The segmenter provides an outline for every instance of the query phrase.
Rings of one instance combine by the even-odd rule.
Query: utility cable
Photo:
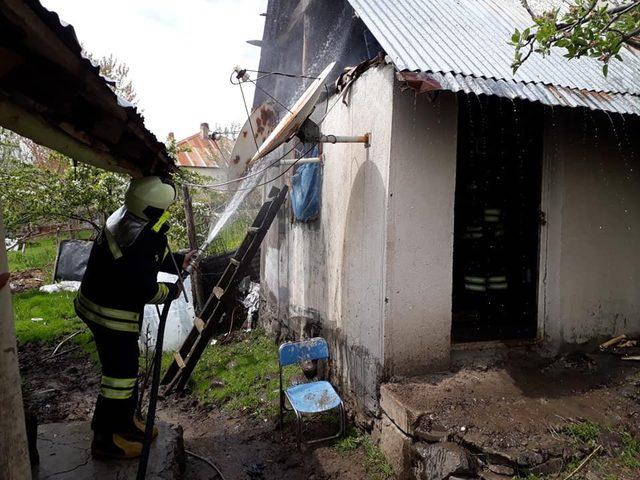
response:
[[[217,184],[208,184],[202,185],[190,183],[186,183],[186,185],[197,188],[213,189],[235,183],[239,182],[246,179],[260,174],[265,171],[274,166],[282,160],[293,151],[294,151],[301,142],[299,142],[291,148],[286,152],[271,163],[265,167],[255,172],[250,173],[246,175],[224,182]]]
[[[211,138],[212,141],[217,150],[219,151],[221,155],[223,160],[228,164],[229,159],[228,159],[226,155],[221,148],[215,138]]]
[[[317,145],[315,142],[310,148],[303,153],[301,157],[297,159],[290,165],[281,173],[275,177],[264,182],[248,188],[242,188],[235,190],[237,191],[252,190],[258,187],[266,185],[278,179],[283,176],[296,165],[308,155]]]
[[[290,113],[294,114],[293,113],[290,109],[269,93],[268,92],[257,85],[257,79],[255,80],[249,79],[248,82],[252,83],[255,87],[255,88],[259,90],[273,100],[279,105]]]
[[[280,72],[274,71],[276,72],[256,70],[246,69],[244,70],[247,72],[257,73],[260,74],[273,75],[282,76],[290,78],[316,79],[318,79],[321,77],[308,76],[300,74],[295,74]]]
[[[253,126],[253,122],[251,120],[251,115],[248,108],[243,88],[242,87],[242,83],[239,83],[240,90],[242,95],[243,102],[246,114],[247,114],[248,122],[252,133],[252,137],[257,150],[259,150],[259,145],[258,145],[256,136],[254,130]]]
[[[213,462],[208,459],[193,452],[185,449],[185,453],[194,457],[206,463],[210,466],[216,471],[219,476],[221,480],[226,480],[220,470]]]

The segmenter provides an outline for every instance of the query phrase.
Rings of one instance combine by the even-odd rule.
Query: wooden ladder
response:
[[[258,251],[265,236],[286,198],[289,188],[285,186],[281,189],[272,188],[265,203],[261,207],[253,223],[248,229],[243,241],[229,262],[223,274],[211,293],[206,303],[202,308],[202,312],[206,311],[210,304],[212,308],[211,313],[205,321],[197,317],[189,334],[178,351],[174,353],[172,362],[162,380],[162,385],[166,385],[164,393],[168,394],[174,391],[181,392],[184,388],[203,352],[211,339],[215,327],[232,308],[231,296],[239,282],[244,276],[251,261]]]

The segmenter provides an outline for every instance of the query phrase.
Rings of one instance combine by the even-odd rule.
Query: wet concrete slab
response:
[[[116,461],[94,460],[91,456],[90,446],[93,434],[89,422],[43,424],[38,427],[38,446],[40,463],[34,470],[34,480],[122,480],[135,478],[138,464],[137,460],[124,460]],[[151,450],[147,475],[147,479],[172,480],[180,480],[184,471],[184,448],[181,428],[161,422],[158,426],[160,433]]]

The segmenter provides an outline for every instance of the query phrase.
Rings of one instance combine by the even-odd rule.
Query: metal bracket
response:
[[[287,166],[295,164],[298,165],[314,163],[323,163],[324,155],[320,155],[319,157],[309,157],[297,159],[283,159],[278,162],[275,166]]]
[[[368,133],[364,135],[356,136],[343,136],[322,134],[317,124],[309,119],[306,119],[298,130],[296,134],[303,143],[330,143],[334,144],[339,143],[363,143],[366,149],[370,146],[370,134]]]

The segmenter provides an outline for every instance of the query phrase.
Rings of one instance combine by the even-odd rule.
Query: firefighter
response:
[[[101,384],[92,422],[94,434],[92,453],[95,457],[118,458],[134,458],[140,455],[144,436],[144,422],[136,416],[138,361],[139,357],[138,340],[145,304],[162,304],[177,297],[180,292],[176,284],[157,282],[157,273],[161,271],[178,274],[176,266],[186,267],[191,255],[171,254],[168,249],[166,233],[168,229],[168,208],[176,199],[176,190],[170,180],[155,175],[132,180],[126,193],[124,205],[110,216],[93,245],[79,292],[75,300],[75,309],[78,315],[89,327],[95,340],[102,369]]]

